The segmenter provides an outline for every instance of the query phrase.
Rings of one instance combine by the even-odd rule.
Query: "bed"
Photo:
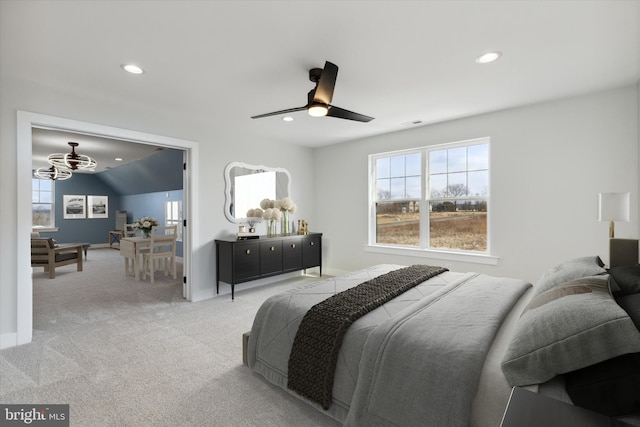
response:
[[[586,407],[602,404],[604,394],[608,400],[599,411],[635,422],[634,412],[640,412],[640,379],[628,373],[640,371],[640,298],[640,280],[630,285],[626,281],[640,271],[626,271],[617,285],[597,255],[574,259],[555,266],[542,276],[535,286],[518,279],[491,276],[483,274],[439,271],[425,280],[416,279],[400,293],[385,300],[375,294],[376,303],[355,317],[340,305],[339,309],[323,307],[338,297],[366,286],[378,290],[380,283],[408,281],[401,275],[415,274],[415,266],[383,264],[311,283],[274,296],[265,301],[256,314],[246,348],[246,359],[249,367],[268,382],[293,394],[347,426],[499,426],[513,385],[565,399],[573,398]],[[333,318],[342,316],[349,320],[332,327]],[[330,315],[317,315],[319,307],[334,312]],[[617,378],[609,383],[601,381],[603,376]],[[630,302],[620,303],[625,297],[632,297]],[[638,268],[634,265],[615,268]]]

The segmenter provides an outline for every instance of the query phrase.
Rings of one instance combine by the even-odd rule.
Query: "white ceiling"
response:
[[[288,142],[313,147],[405,129],[414,121],[429,124],[507,108],[636,83],[640,78],[640,1],[352,1],[2,1],[2,77],[36,81],[65,90],[85,92],[116,108],[119,103],[135,104],[152,112],[164,108],[211,125],[212,131],[237,135],[241,139]],[[249,116],[306,104],[306,93],[314,86],[308,79],[308,69],[323,66],[326,59],[340,66],[333,101],[336,106],[375,117],[369,124],[326,117],[313,119],[304,112],[294,113],[294,122],[283,122],[280,116],[253,120]],[[504,56],[494,64],[478,65],[473,59],[489,50],[500,50]],[[133,61],[147,71],[139,76],[127,74],[119,66]]]
[[[32,128],[32,169],[49,168],[47,157],[53,153],[71,153],[70,141],[79,143],[75,150],[77,154],[90,156],[96,160],[97,164],[94,172],[101,172],[139,160],[152,155],[164,149],[156,146],[111,139],[101,137],[41,128]],[[92,172],[79,170],[73,173],[94,173]]]

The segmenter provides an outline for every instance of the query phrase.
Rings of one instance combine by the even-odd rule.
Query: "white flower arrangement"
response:
[[[263,214],[264,214],[263,210],[259,208],[254,208],[256,209],[249,209],[246,214],[246,220],[250,227],[254,227],[254,224],[262,221],[263,219]]]
[[[138,229],[142,231],[145,235],[149,234],[154,226],[156,227],[159,225],[158,220],[152,217],[145,216],[140,218],[133,223],[132,226],[134,229]]]
[[[275,202],[274,200],[268,199],[263,199],[260,203],[260,207],[264,210],[271,208],[274,208]]]
[[[282,215],[281,211],[279,209],[275,208],[268,208],[263,212],[263,216],[262,218],[266,220],[273,220],[278,221],[281,219]]]
[[[276,227],[276,222],[280,220],[282,216],[282,214],[280,210],[276,208],[266,208],[263,214],[263,218],[269,222],[268,227],[268,235],[275,235]]]
[[[282,228],[281,232],[284,234],[289,234],[289,214],[295,213],[297,206],[290,197],[286,197],[279,200],[263,199],[260,204],[261,208],[264,209],[263,218],[268,221],[270,221],[269,230],[270,234],[274,234],[275,225],[275,221],[279,221],[282,219]]]
[[[283,211],[287,211],[289,213],[295,213],[297,206],[290,197],[286,197],[282,199],[275,202],[275,207],[276,207]]]

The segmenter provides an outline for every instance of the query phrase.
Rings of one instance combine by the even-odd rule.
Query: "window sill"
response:
[[[442,251],[427,249],[410,248],[404,247],[377,245],[365,245],[364,248],[366,252],[380,253],[392,255],[412,256],[422,258],[472,263],[488,265],[497,265],[501,258],[495,256],[484,254]]]
[[[32,230],[32,232],[56,232],[59,230],[58,227],[33,227]]]

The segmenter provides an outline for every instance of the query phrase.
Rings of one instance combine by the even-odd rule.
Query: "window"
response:
[[[182,241],[182,201],[166,201],[165,218],[165,225],[168,226],[177,225],[176,240],[178,241]]]
[[[489,194],[489,140],[485,138],[471,141],[433,146],[412,150],[370,156],[372,175],[372,198],[371,245],[389,245],[422,249],[433,249],[446,251],[488,253],[487,221]]]
[[[32,178],[32,226],[40,228],[49,228],[54,227],[54,187],[53,182],[55,181],[35,178]]]

